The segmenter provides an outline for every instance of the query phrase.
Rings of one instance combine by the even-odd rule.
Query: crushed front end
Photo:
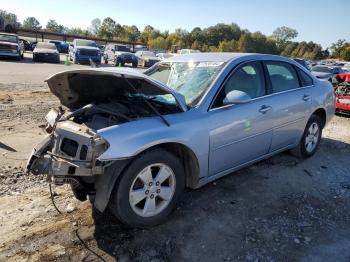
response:
[[[45,118],[48,122],[46,129],[48,133],[46,137],[34,148],[28,161],[27,170],[34,174],[47,174],[50,181],[57,185],[61,185],[67,183],[78,185],[93,183],[95,179],[94,177],[103,174],[104,168],[107,163],[98,161],[98,157],[108,148],[108,143],[96,134],[96,132],[85,124],[80,124],[73,121],[74,117],[70,111],[65,113],[61,110],[51,110]]]
[[[336,112],[342,114],[350,115],[350,74],[338,74],[336,78],[335,88],[336,104]]]

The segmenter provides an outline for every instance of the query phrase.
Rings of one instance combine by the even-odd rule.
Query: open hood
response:
[[[89,68],[91,69],[71,70],[62,72],[55,74],[47,79],[46,81],[52,93],[59,98],[61,104],[71,109],[76,109],[91,103],[103,103],[108,99],[119,98],[119,99],[128,94],[132,94],[136,93],[130,83],[137,89],[137,93],[147,95],[164,95],[169,94],[174,97],[179,107],[182,111],[186,111],[187,107],[184,96],[163,84],[133,69],[125,68]]]

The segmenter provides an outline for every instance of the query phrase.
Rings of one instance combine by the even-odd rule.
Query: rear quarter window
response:
[[[313,80],[309,75],[299,68],[297,67],[295,67],[296,71],[297,71],[301,81],[301,84],[304,88],[305,86],[309,86],[313,85]]]

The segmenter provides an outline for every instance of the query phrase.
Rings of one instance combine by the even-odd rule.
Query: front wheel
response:
[[[183,167],[179,159],[172,154],[164,150],[158,149],[144,153],[135,159],[123,174],[120,180],[116,185],[111,196],[110,207],[111,212],[122,222],[130,226],[145,228],[159,224],[164,221],[171,212],[176,206],[184,191],[185,183]]]
[[[292,153],[298,157],[307,158],[313,155],[317,150],[321,139],[322,133],[322,127],[323,129],[322,120],[316,115],[312,115],[309,120],[307,124],[300,142],[299,143],[295,148],[291,150]]]

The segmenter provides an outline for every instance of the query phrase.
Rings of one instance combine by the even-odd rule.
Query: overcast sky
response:
[[[228,23],[235,22],[242,28],[247,29],[252,32],[259,31],[270,36],[275,28],[281,26],[286,26],[294,28],[299,32],[298,41],[313,41],[321,44],[324,48],[341,38],[350,41],[350,0],[244,0],[178,0],[174,1],[160,0],[69,0],[11,0],[2,2],[0,9],[17,14],[20,23],[28,16],[35,16],[44,28],[49,19],[53,19],[67,27],[80,27],[84,29],[90,25],[91,20],[97,17],[101,19],[110,16],[119,24],[135,25],[141,30],[149,24],[158,29],[173,31],[177,28],[191,30],[197,26],[203,28],[223,22]]]

